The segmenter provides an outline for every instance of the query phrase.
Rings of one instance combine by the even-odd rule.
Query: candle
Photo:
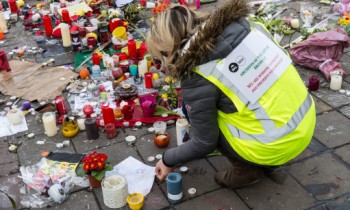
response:
[[[46,135],[50,137],[55,136],[57,134],[57,130],[56,121],[54,113],[50,112],[45,112],[42,117],[42,120],[43,122]]]
[[[72,23],[71,22],[70,16],[69,15],[69,11],[67,9],[63,9],[62,12],[62,21],[68,24]]]
[[[337,73],[333,73],[333,74],[331,73],[330,89],[333,90],[339,90],[341,89],[342,81],[342,75]]]
[[[72,31],[71,34],[73,49],[73,51],[78,51],[79,49],[80,47],[81,49],[81,42],[79,36],[79,31]]]
[[[22,104],[22,110],[29,110],[31,108],[31,104],[30,101],[24,101]]]
[[[87,44],[88,46],[92,46],[93,48],[96,47],[97,43],[96,39],[93,37],[88,37],[87,40]]]
[[[86,129],[85,126],[85,119],[83,118],[79,118],[77,121],[78,126],[79,130],[85,130]]]
[[[138,56],[141,60],[142,59],[147,51],[147,46],[145,42],[142,42],[138,50]]]
[[[92,77],[93,79],[97,79],[101,78],[101,73],[100,66],[98,65],[93,65],[92,68]]]
[[[137,65],[133,65],[135,64],[129,66],[130,74],[133,76],[137,76],[138,72]]]
[[[3,33],[7,33],[8,31],[7,24],[5,19],[4,14],[3,12],[0,12],[0,29]]]
[[[65,103],[65,99],[61,96],[56,96],[55,99],[55,104],[59,115],[63,115],[67,114],[67,108]]]
[[[145,73],[144,74],[145,87],[147,88],[152,88],[153,86],[152,80],[153,74],[152,72],[147,72]]]
[[[120,26],[122,25],[120,24],[122,24],[120,19],[118,18],[116,18],[112,19],[109,23],[109,30],[111,34],[114,30],[115,29]]]
[[[100,61],[101,59],[99,55],[97,54],[99,53],[93,53],[92,56],[92,61],[93,65],[100,65]]]
[[[71,38],[71,37],[68,24],[65,23],[61,23],[60,25],[62,37],[63,45],[63,47],[70,47],[72,45]]]
[[[179,146],[185,142],[188,141],[188,135],[189,131],[188,122],[186,119],[178,119],[176,123],[176,127],[177,145]]]
[[[318,77],[316,76],[311,76],[309,79],[308,89],[311,91],[317,91],[319,88],[319,81],[320,81]]]
[[[10,7],[11,13],[17,13],[18,12],[18,8],[15,0],[9,0],[8,2]]]
[[[99,33],[100,42],[103,44],[108,42],[109,40],[108,30],[104,28],[100,30]]]
[[[112,108],[107,105],[103,105],[102,108],[102,113],[105,125],[110,124],[110,123],[114,124],[115,122],[114,112]]]
[[[182,175],[176,172],[171,172],[173,173],[169,173],[166,179],[167,181],[167,190],[168,200],[172,205],[180,203],[183,195],[182,190]]]
[[[89,118],[85,120],[85,124],[87,139],[90,140],[94,140],[98,138],[99,136],[98,128],[96,122],[97,121],[93,118]]]
[[[52,30],[52,26],[51,17],[50,19],[49,15],[44,15],[43,17],[43,21],[45,32],[47,37],[50,37],[52,34],[53,28]]]
[[[108,123],[110,124],[106,124],[105,128],[106,136],[108,139],[112,139],[113,138],[117,135],[117,131],[115,125],[112,123]]]
[[[144,59],[142,60],[138,63],[138,67],[139,75],[144,75],[147,71],[148,73],[148,66],[147,61],[148,60]]]
[[[136,48],[136,42],[132,39],[130,39],[127,43],[129,58],[134,59],[136,59],[137,55]]]
[[[20,124],[23,120],[24,116],[21,110],[14,108],[16,109],[12,109],[8,111],[7,116],[6,114],[8,121],[11,122],[9,123],[13,125]]]

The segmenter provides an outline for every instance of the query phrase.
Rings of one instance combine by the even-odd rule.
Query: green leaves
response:
[[[10,201],[13,209],[16,210],[17,208],[16,207],[16,203],[12,197],[8,194],[5,192],[1,190],[0,189],[0,193],[3,193]],[[1,199],[1,195],[0,197]]]
[[[108,171],[112,170],[113,168],[112,166],[108,164],[109,165],[106,165],[104,169],[100,171],[92,171],[91,174],[93,176],[98,180],[100,181],[105,177],[105,173]]]
[[[156,110],[153,115],[157,116],[161,116],[163,114],[174,115],[181,116],[177,113],[169,110],[164,107],[160,106],[158,106],[157,105]]]

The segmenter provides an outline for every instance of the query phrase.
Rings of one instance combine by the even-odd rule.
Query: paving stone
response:
[[[77,209],[75,210],[83,209],[98,210],[99,208],[96,200],[92,192],[86,191],[81,191],[70,194],[68,200],[67,199],[64,203],[48,208],[31,208],[31,210],[42,210],[47,209],[52,210],[50,209],[65,210],[72,210]]]
[[[342,114],[343,114],[349,118],[350,118],[350,106],[345,106],[343,107],[339,110]]]
[[[108,157],[108,159],[109,163],[113,165],[113,166],[116,165],[128,157],[131,156],[141,161],[142,161],[140,157],[139,157],[135,147],[131,147],[127,146],[127,144],[123,142],[119,143],[117,143],[106,147],[97,149],[96,151],[105,153]]]
[[[68,146],[64,146],[62,149],[58,149],[56,146],[57,143],[62,143],[65,139],[64,137],[64,139],[57,137],[49,137],[41,135],[42,136],[38,136],[34,139],[29,140],[24,142],[19,146],[17,151],[19,156],[20,164],[24,166],[27,166],[35,164],[40,161],[41,157],[42,159],[41,153],[45,151],[50,152],[64,152],[75,153],[75,151],[72,144]],[[37,141],[44,141],[42,140],[46,140],[44,144],[37,144]]]
[[[299,155],[293,160],[290,162],[297,162],[304,159],[321,152],[327,149],[327,147],[326,147],[316,140],[314,139],[312,139],[312,140],[306,149]]]
[[[89,151],[95,150],[99,148],[108,146],[109,145],[117,142],[119,138],[123,138],[124,136],[124,134],[118,130],[118,135],[116,138],[112,139],[107,139],[105,133],[104,134],[101,130],[99,133],[99,138],[95,140],[87,140],[85,132],[79,132],[79,134],[71,139],[78,153],[85,153]]]
[[[214,167],[217,171],[219,171],[228,170],[231,166],[231,164],[228,159],[224,156],[220,155],[221,156],[217,156],[207,157],[207,159]]]
[[[350,75],[350,58],[349,54],[345,54],[341,57],[340,62],[342,65],[342,69],[348,74],[346,75]]]
[[[330,112],[322,114],[323,115],[317,115],[316,126],[314,136],[315,138],[327,146],[332,148],[350,142],[350,137],[349,139],[350,134],[349,125],[349,119],[348,119],[339,113],[335,111]]]
[[[344,146],[343,146],[339,148],[337,148],[334,152],[350,165],[350,145],[346,145]]]
[[[274,182],[267,178],[263,179],[258,183],[249,187],[238,189],[237,192],[238,194],[251,209],[267,210],[274,209],[283,209],[288,210],[303,209],[307,206],[311,206],[314,205],[315,199],[310,196],[292,177],[288,176],[284,179],[283,184],[278,184]]]
[[[316,114],[318,114],[329,111],[333,108],[331,107],[325,103],[321,100],[314,96],[313,95],[314,102],[315,100],[316,110]]]
[[[182,187],[184,196],[183,199],[185,200],[190,198],[191,196],[187,193],[188,189],[193,188],[197,189],[196,195],[201,195],[212,191],[220,188],[220,186],[215,182],[214,177],[215,171],[213,167],[203,158],[201,159],[196,160],[186,163],[186,165],[188,168],[188,173],[184,174],[182,174]],[[163,192],[167,192],[167,187],[166,182],[165,182],[161,184]]]
[[[238,209],[240,210],[249,209],[240,199],[234,191],[226,189],[220,189],[213,192],[211,192],[202,196],[196,197],[192,199],[186,201],[179,204],[174,207],[176,209],[189,209],[193,210],[212,209]]]
[[[350,180],[348,179],[350,176],[350,170],[329,152],[324,153],[313,157],[302,162],[297,163],[287,167],[289,172],[302,184],[307,191],[315,197],[320,200],[332,199],[344,194],[347,193],[350,186]]]
[[[308,209],[310,210],[328,210],[332,209],[337,210],[345,210],[350,209],[350,196],[348,195],[337,199],[333,201],[327,202],[318,206]]]
[[[10,174],[17,173],[19,172],[19,162],[17,161],[14,162],[1,164],[0,165],[1,168],[0,173],[0,177],[6,176]]]
[[[10,195],[14,200],[18,209],[22,208],[23,207],[20,203],[20,189],[23,185],[23,181],[18,177],[19,173],[15,174],[0,178],[0,189]],[[10,202],[6,196],[2,195],[1,191],[0,194],[0,209],[3,210],[12,210],[12,207]]]
[[[9,144],[6,142],[0,140],[0,165],[5,163],[9,163],[16,162],[18,161],[18,157],[16,153],[13,153],[9,152]]]
[[[153,139],[154,135],[155,134],[147,134],[137,139],[136,145],[137,149],[140,153],[145,161],[147,161],[148,157],[151,156],[155,157],[158,154],[163,154],[167,149],[172,148],[177,146],[176,137],[176,131],[175,127],[171,127],[167,129],[167,133],[168,133],[170,137],[170,141],[169,145],[165,148],[158,148],[155,144]],[[156,162],[150,163],[148,162],[147,164],[155,166]]]
[[[334,91],[329,89],[329,83],[328,86],[325,88],[320,89],[319,91],[313,92],[313,96],[314,95],[319,98],[323,101],[329,105],[334,108],[337,107],[350,104],[350,97],[348,97],[344,94],[339,93],[339,91]],[[342,89],[346,89],[350,90],[350,84],[346,82],[343,82],[342,85]]]

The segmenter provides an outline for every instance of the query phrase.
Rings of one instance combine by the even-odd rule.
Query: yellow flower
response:
[[[338,20],[340,21],[336,22],[340,25],[344,25],[345,26],[349,24],[350,22],[350,15],[346,13],[345,13],[343,17]]]
[[[150,19],[151,22],[154,22],[154,19],[156,18],[152,17]]]
[[[165,93],[161,95],[161,98],[166,99],[168,98],[168,95]]]
[[[166,77],[165,80],[165,82],[170,83],[171,81],[172,80],[168,77]]]

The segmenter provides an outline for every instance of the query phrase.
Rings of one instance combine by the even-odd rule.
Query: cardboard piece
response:
[[[15,60],[11,60],[10,64],[12,71],[10,72],[0,72],[0,90],[3,94],[8,95],[12,95],[28,100],[32,101],[36,100],[40,101],[44,100],[53,99],[58,95],[61,95],[66,86],[70,81],[71,77],[77,78],[78,74],[64,68],[60,67],[41,67],[41,64],[34,63],[23,61]],[[60,78],[64,78],[64,80],[60,80]]]

